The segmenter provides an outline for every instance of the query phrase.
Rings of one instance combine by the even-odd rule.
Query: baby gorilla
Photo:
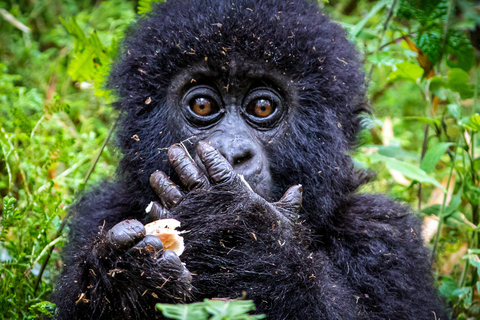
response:
[[[115,180],[104,183],[85,194],[73,206],[68,245],[64,249],[64,269],[53,298],[58,308],[58,319],[156,319],[155,303],[182,303],[212,298],[245,298],[254,300],[258,311],[273,320],[288,319],[448,319],[434,287],[428,250],[422,245],[420,221],[404,206],[380,195],[361,194],[356,191],[366,180],[364,174],[354,167],[351,155],[360,127],[359,113],[367,111],[365,80],[356,50],[346,37],[343,29],[323,14],[315,0],[171,0],[158,4],[129,29],[107,84],[117,95],[121,113],[116,142],[122,155]],[[145,235],[145,224],[164,217],[180,220],[186,249],[180,258],[153,236]]]

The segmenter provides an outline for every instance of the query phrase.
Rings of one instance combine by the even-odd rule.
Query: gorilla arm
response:
[[[163,251],[161,242],[155,236],[145,236],[143,224],[136,220],[125,220],[132,219],[146,220],[144,210],[133,205],[126,194],[121,182],[106,184],[84,196],[74,208],[74,217],[70,224],[69,241],[64,254],[65,265],[54,294],[54,300],[58,310],[57,319],[127,319],[138,318],[147,319],[154,318],[155,312],[154,308],[156,301],[171,302],[185,299],[189,294],[191,276],[186,270],[177,256],[171,251]]]
[[[357,301],[362,313],[369,319],[449,319],[446,315],[442,304],[433,285],[430,260],[430,251],[424,247],[421,235],[421,221],[411,213],[410,209],[380,195],[359,194],[349,197],[345,211],[337,214],[337,218],[328,248],[331,258],[342,272],[342,277],[345,277],[357,293]]]

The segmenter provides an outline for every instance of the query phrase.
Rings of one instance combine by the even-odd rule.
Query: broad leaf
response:
[[[459,93],[462,99],[472,98],[474,94],[474,86],[469,84],[468,83],[469,76],[467,72],[459,68],[452,68],[448,73],[448,88],[455,92]]]
[[[476,132],[480,132],[480,114],[478,113],[475,114],[471,116],[462,119],[461,124],[465,129],[472,130]]]
[[[436,164],[439,160],[440,158],[448,149],[453,143],[438,143],[428,149],[421,163],[420,168],[426,172],[427,173],[431,173],[434,169]]]
[[[161,310],[163,315],[168,318],[172,319],[181,320],[204,320],[208,319],[208,313],[205,311],[203,301],[202,303],[184,304],[157,304],[156,307]]]
[[[459,105],[455,104],[449,104],[447,107],[450,114],[454,116],[455,119],[460,120],[461,118],[461,107]]]
[[[442,42],[442,35],[440,31],[434,30],[429,30],[429,31],[421,33],[416,37],[415,42],[416,46],[426,55],[428,59],[432,64],[436,64],[440,58],[441,54]]]
[[[404,117],[405,120],[416,120],[421,122],[430,124],[440,126],[441,124],[440,120],[436,120],[431,118],[419,116],[411,116],[407,117]]]
[[[427,175],[425,171],[416,166],[412,164],[400,161],[393,158],[386,157],[378,154],[374,154],[369,156],[370,160],[373,162],[385,162],[388,169],[397,171],[403,174],[404,176],[422,183],[432,184],[445,191],[445,188],[437,181],[433,178]]]
[[[423,75],[423,70],[419,65],[409,62],[402,62],[395,65],[395,70],[390,74],[389,79],[390,81],[405,80],[409,80],[414,82]]]
[[[452,30],[452,29],[448,31],[446,47],[445,49],[448,56],[447,64],[452,68],[460,68],[466,71],[469,71],[473,65],[474,61],[474,50],[470,40],[467,35],[458,30]]]

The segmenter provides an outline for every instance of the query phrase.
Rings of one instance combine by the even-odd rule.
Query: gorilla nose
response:
[[[256,167],[252,162],[258,152],[257,151],[258,148],[253,141],[237,136],[229,134],[217,134],[207,140],[208,142],[220,152],[229,162],[236,171],[241,171],[238,173],[248,173],[244,171],[250,171],[249,166]]]
[[[249,150],[245,150],[242,154],[234,155],[232,160],[227,157],[226,157],[229,162],[234,166],[242,165],[242,164],[247,162],[254,157],[251,151]]]

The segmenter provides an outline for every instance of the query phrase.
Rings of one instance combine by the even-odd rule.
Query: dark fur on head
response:
[[[238,68],[253,68],[257,66],[283,74],[298,94],[297,107],[286,136],[275,140],[267,146],[272,170],[277,199],[289,186],[300,183],[305,186],[305,209],[311,220],[321,224],[328,223],[328,217],[344,196],[359,186],[348,151],[353,147],[360,127],[358,115],[366,109],[364,76],[353,45],[348,41],[344,30],[325,15],[314,1],[262,1],[254,0],[240,1],[182,0],[158,4],[130,30],[123,45],[124,49],[113,69],[109,81],[109,87],[115,90],[120,99],[123,115],[118,137],[118,144],[124,155],[119,171],[129,177],[135,197],[144,195],[144,188],[152,171],[158,169],[170,172],[168,164],[163,161],[165,153],[158,150],[190,137],[179,136],[179,123],[171,120],[171,107],[167,101],[168,88],[175,76],[184,69],[202,66],[215,70],[228,82],[232,71],[231,61],[242,60],[247,62]]]

